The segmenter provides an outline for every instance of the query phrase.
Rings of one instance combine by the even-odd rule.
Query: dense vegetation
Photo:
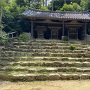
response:
[[[20,33],[24,31],[28,31],[29,30],[29,26],[27,25],[30,25],[28,21],[21,18],[20,14],[25,10],[29,8],[30,7],[36,9],[47,10],[62,11],[88,11],[86,10],[90,11],[90,0],[52,0],[47,6],[47,1],[49,0],[0,0],[0,30],[4,30],[5,32],[9,32],[16,31]]]

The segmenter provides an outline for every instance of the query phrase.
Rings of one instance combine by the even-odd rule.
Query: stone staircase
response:
[[[27,81],[44,80],[69,80],[86,79],[90,79],[90,44],[87,43],[83,41],[72,41],[66,42],[58,40],[32,40],[28,42],[13,42],[11,45],[0,48],[1,49],[0,56],[0,79],[14,81],[19,81],[17,80],[23,81]],[[73,44],[76,46],[75,50],[70,50],[69,48],[71,44]]]

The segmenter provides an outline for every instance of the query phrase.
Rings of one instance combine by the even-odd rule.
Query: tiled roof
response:
[[[88,12],[72,12],[74,11],[64,12],[65,11],[61,12],[49,11],[43,11],[37,10],[29,9],[25,11],[20,15],[24,16],[29,17],[33,18],[31,17],[38,18],[51,18],[55,19],[53,18],[62,19],[77,19],[90,20],[90,13]]]

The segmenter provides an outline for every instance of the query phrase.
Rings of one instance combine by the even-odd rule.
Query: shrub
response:
[[[9,39],[7,35],[4,31],[0,31],[0,45],[4,45],[8,43],[8,39]]]
[[[75,50],[76,46],[77,45],[71,44],[69,48],[71,50]]]
[[[23,41],[28,41],[29,39],[29,37],[24,33],[22,34],[18,37],[18,40]]]
[[[62,36],[62,40],[64,41],[68,41],[68,37],[66,36]]]

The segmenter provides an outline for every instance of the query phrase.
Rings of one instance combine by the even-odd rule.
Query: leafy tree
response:
[[[58,10],[64,6],[64,4],[68,4],[77,3],[79,6],[81,1],[82,0],[52,0],[48,7],[51,11],[52,9],[52,5],[53,5],[53,9],[54,11]],[[52,3],[53,3],[54,4],[52,4]]]
[[[1,31],[3,27],[2,22],[3,10],[3,9],[5,2],[6,1],[2,0],[4,1],[0,0],[0,29]]]
[[[41,6],[40,10],[43,10],[48,11],[49,9],[47,7],[43,6]]]
[[[83,11],[85,11],[89,10],[90,12],[90,0],[81,0],[80,6],[81,5]]]
[[[27,7],[22,6],[22,8],[19,4],[18,6],[17,4],[14,0],[13,2],[9,2],[8,4],[4,9],[3,21],[4,23],[4,30],[7,32],[18,31],[19,32],[22,28],[21,27],[23,26],[20,26],[20,22],[21,22],[19,15],[19,13],[20,15],[22,11],[23,13],[24,9],[25,11]]]
[[[64,5],[61,9],[60,7],[60,11],[74,11],[73,5],[69,4],[64,4]]]
[[[64,4],[64,5],[61,9],[60,7],[60,11],[81,11],[81,9],[80,5],[76,4],[78,3],[73,3],[71,4]]]

